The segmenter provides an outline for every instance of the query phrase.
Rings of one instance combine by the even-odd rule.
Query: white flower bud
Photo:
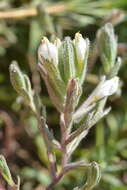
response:
[[[60,39],[58,38],[56,38],[54,42],[54,44],[57,48],[58,49],[61,45],[62,43]]]
[[[44,37],[38,50],[38,56],[41,63],[43,63],[43,59],[48,61],[56,65],[57,67],[58,63],[58,51],[56,46],[50,42],[49,41],[46,37]]]
[[[76,33],[75,36],[75,38],[73,42],[75,46],[76,51],[77,59],[79,63],[83,61],[84,61],[86,53],[86,51],[88,47],[89,43],[88,45],[88,40],[83,38],[81,34],[80,33]]]
[[[116,93],[117,89],[118,89],[119,81],[119,77],[115,76],[117,77],[113,77],[112,79],[106,81],[97,87],[95,97],[96,95],[96,99],[100,99],[104,97],[109,96],[115,93]]]

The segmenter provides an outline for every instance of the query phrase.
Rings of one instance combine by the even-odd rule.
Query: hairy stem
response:
[[[53,181],[50,185],[49,183],[49,186],[45,189],[48,190],[52,190],[53,187],[61,180],[64,175],[64,172],[61,172]]]
[[[63,178],[65,174],[70,171],[78,168],[87,167],[87,168],[90,167],[91,164],[88,163],[88,164],[83,161],[79,161],[81,162],[76,162],[68,164],[64,167],[60,173],[54,180],[50,185],[49,183],[49,186],[45,189],[48,190],[52,190],[53,187],[58,184],[58,183],[62,178],[62,176]]]
[[[66,127],[64,119],[64,114],[61,114],[60,120],[61,134],[62,135],[61,142],[62,156],[62,168],[64,168],[67,163],[69,158],[68,159],[67,149],[67,145],[65,144],[66,140],[67,139],[69,134],[68,133],[67,127]]]
[[[41,132],[45,142],[45,144],[47,148],[47,153],[50,166],[50,172],[53,180],[54,179],[56,178],[56,161],[54,153],[52,149],[50,139],[49,139],[47,134],[46,131],[46,127],[47,129],[46,124],[44,118],[40,116],[37,114],[36,114],[38,121],[39,125],[38,123],[38,127]]]

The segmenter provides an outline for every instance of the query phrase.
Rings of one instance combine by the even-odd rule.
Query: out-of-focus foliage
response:
[[[16,176],[18,173],[21,177],[22,190],[41,189],[51,182],[48,175],[46,151],[44,143],[37,129],[37,122],[30,112],[22,103],[22,99],[16,98],[16,94],[12,88],[9,77],[9,66],[12,60],[17,60],[20,66],[30,77],[35,89],[43,94],[42,99],[43,104],[47,106],[48,116],[48,122],[55,132],[56,137],[59,138],[58,129],[58,116],[56,110],[52,109],[52,105],[48,97],[44,84],[41,80],[41,89],[40,86],[40,79],[36,72],[35,65],[37,62],[36,50],[43,35],[50,37],[52,40],[55,36],[62,37],[68,35],[73,37],[75,32],[79,31],[85,36],[89,37],[92,42],[91,47],[91,53],[89,59],[89,68],[87,76],[87,80],[84,86],[84,98],[90,92],[92,87],[98,82],[98,74],[101,70],[102,66],[98,55],[95,38],[97,30],[106,22],[110,22],[114,25],[116,33],[118,36],[118,54],[124,58],[120,72],[122,91],[122,95],[119,94],[115,99],[110,98],[109,105],[112,105],[112,111],[104,120],[97,124],[96,128],[93,128],[90,133],[75,153],[73,159],[76,160],[84,159],[90,161],[94,160],[100,163],[102,170],[102,177],[99,186],[95,189],[102,190],[123,190],[127,189],[127,90],[126,86],[127,78],[127,6],[127,0],[52,0],[0,0],[0,11],[8,11],[12,9],[29,9],[33,8],[37,9],[38,15],[33,17],[26,17],[18,19],[14,18],[0,19],[0,128],[0,144],[1,152],[7,159],[12,172]],[[65,190],[72,189],[75,185],[84,183],[84,171],[82,170],[79,172],[75,171],[67,175],[56,188]],[[5,184],[2,182],[0,186],[5,190]],[[90,69],[92,74],[88,74]]]

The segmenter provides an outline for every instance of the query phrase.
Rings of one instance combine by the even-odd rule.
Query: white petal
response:
[[[54,42],[54,44],[58,49],[60,47],[62,43],[60,39],[58,38],[56,38]]]
[[[80,62],[84,60],[87,46],[87,42],[86,41],[82,36],[80,33],[76,33],[75,36],[75,40],[73,42],[75,46],[76,50],[76,51],[78,62]]]
[[[114,77],[111,79],[104,82],[97,91],[96,96],[100,98],[101,98],[112,95],[112,94],[116,93],[117,89],[118,89],[119,81],[119,77],[115,76],[117,77]]]
[[[49,41],[46,37],[44,37],[40,46],[38,50],[38,55],[41,61],[41,58],[45,58],[44,59],[54,63],[56,66],[58,63],[58,51],[56,46],[50,42]]]

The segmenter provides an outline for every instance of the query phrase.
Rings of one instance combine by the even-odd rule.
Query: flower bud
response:
[[[21,88],[25,89],[26,87],[26,86],[25,82],[24,77],[17,63],[15,62],[13,62],[10,66],[9,68],[10,72],[10,76],[11,82],[14,88],[17,92],[21,92],[20,91]]]
[[[34,104],[33,95],[33,94],[30,81],[28,77],[26,76],[28,75],[23,74],[20,69],[17,63],[15,62],[13,62],[10,66],[10,77],[13,88],[15,89],[18,94],[24,98],[24,102],[30,106],[33,111],[37,110],[36,109]]]
[[[118,89],[119,81],[119,77],[116,76],[111,79],[106,81],[105,81],[99,85],[98,86],[93,93],[94,99],[97,100],[101,99],[105,97],[110,96],[115,93],[116,93],[117,89]]]
[[[116,58],[117,54],[117,38],[116,38],[112,24],[108,23],[98,31],[97,37],[98,41],[98,45],[100,53],[101,61],[102,61],[105,73],[105,74],[109,74],[115,63]]]
[[[39,48],[38,53],[39,61],[40,61],[39,65],[39,69],[42,76],[45,82],[46,86],[48,90],[48,92],[52,101],[55,105],[59,111],[61,111],[63,107],[65,93],[66,91],[66,87],[62,78],[60,74],[60,72],[58,68],[58,43],[60,43],[60,40],[57,39],[55,43],[57,44],[55,45],[49,42],[50,41],[46,38],[45,37],[42,41],[42,43]]]
[[[75,46],[77,59],[79,63],[83,62],[85,58],[85,55],[87,47],[87,40],[84,39],[80,33],[76,33],[75,36],[75,38],[73,42]]]
[[[60,73],[62,77],[62,78],[66,84],[67,84],[70,79],[75,78],[75,60],[74,49],[72,41],[69,37],[66,37],[64,41],[62,43],[59,49],[59,67]]]
[[[45,36],[41,42],[41,44],[38,50],[38,54],[39,60],[43,65],[44,63],[44,61],[50,61],[48,62],[52,63],[57,66],[58,64],[58,54],[57,47],[53,44],[50,42],[49,41]]]
[[[59,48],[60,47],[62,43],[60,39],[58,38],[56,38],[54,42],[54,44],[57,48],[58,50]]]
[[[80,33],[76,33],[75,36],[75,38],[73,42],[74,44],[76,55],[77,65],[76,63],[77,67],[77,74],[79,78],[80,76],[80,80],[81,84],[85,81],[84,80],[86,72],[87,61],[89,48],[89,41],[88,39],[84,39]]]

